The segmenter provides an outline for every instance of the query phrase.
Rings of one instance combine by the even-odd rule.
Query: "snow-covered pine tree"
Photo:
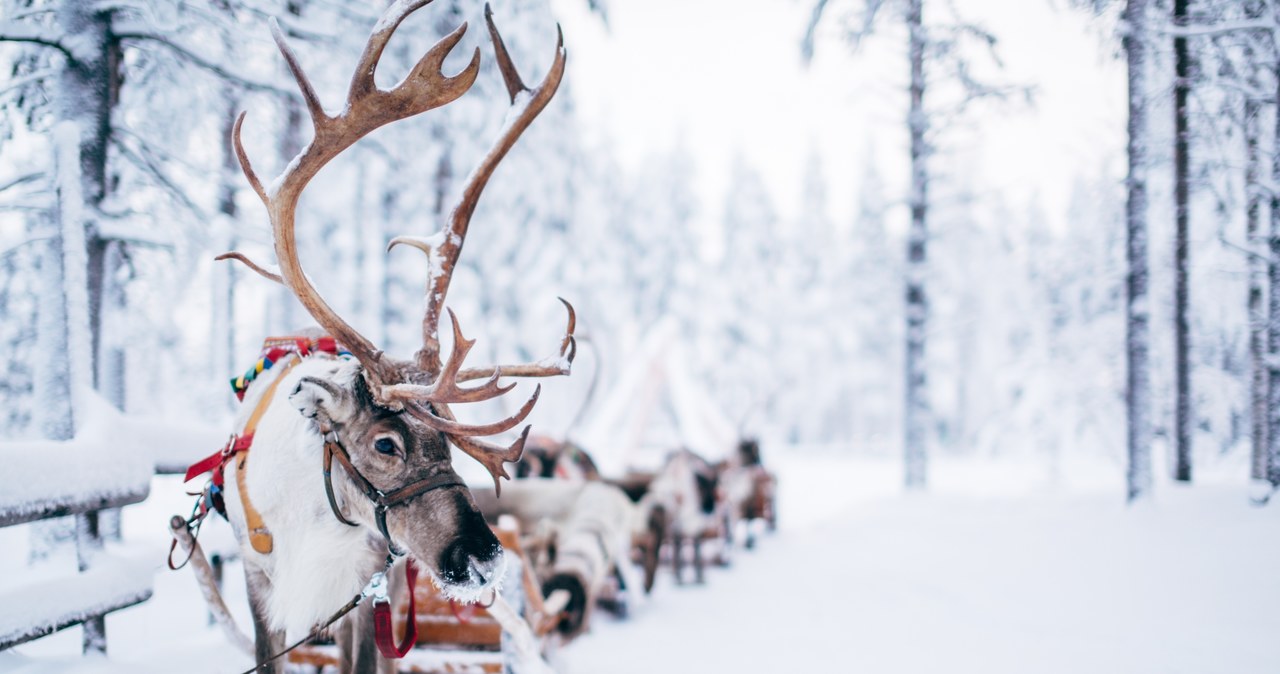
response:
[[[779,307],[775,315],[780,322],[779,344],[781,348],[775,359],[777,383],[788,390],[808,390],[806,396],[783,396],[779,401],[778,417],[790,425],[787,434],[793,442],[809,444],[827,441],[838,433],[847,437],[847,429],[842,434],[835,429],[848,420],[848,376],[834,376],[832,364],[849,362],[848,330],[834,329],[834,318],[849,307],[835,304],[848,270],[839,263],[847,260],[848,240],[836,238],[828,208],[826,175],[820,151],[811,146],[803,169],[799,212],[780,235],[780,294],[791,299]]]
[[[785,392],[769,383],[778,375],[776,357],[781,349],[778,339],[780,327],[779,309],[792,300],[779,285],[778,215],[765,181],[744,156],[737,154],[732,164],[723,213],[724,253],[717,269],[718,283],[711,284],[705,316],[716,334],[715,358],[706,362],[713,366],[705,373],[712,390],[731,420],[761,420],[760,433],[773,436],[786,434],[787,421],[776,416],[778,397]]]
[[[933,116],[949,104],[956,111],[979,99],[1004,99],[1026,89],[983,82],[971,66],[969,43],[977,43],[993,58],[997,38],[983,28],[954,16],[954,6],[944,6],[942,11],[952,11],[949,22],[929,22],[923,0],[863,0],[861,13],[843,33],[854,46],[876,29],[878,18],[889,6],[899,11],[897,17],[906,33],[909,78],[907,88],[906,124],[911,175],[906,200],[909,212],[904,279],[905,294],[903,443],[905,486],[910,489],[923,488],[927,480],[927,447],[933,426],[931,421],[926,354],[927,325],[930,309],[925,283],[928,273],[929,219],[932,209],[929,193],[933,190],[928,162],[936,143]],[[831,0],[817,0],[801,45],[802,54],[809,59],[815,50],[817,29],[827,11]],[[948,84],[958,89],[957,95],[945,105],[926,105],[926,88],[932,97],[936,86]],[[945,77],[929,78],[929,72],[946,73]]]
[[[845,269],[837,288],[848,288],[847,292],[836,295],[838,303],[848,306],[834,307],[835,315],[846,316],[853,329],[850,333],[850,356],[839,361],[849,363],[848,380],[852,388],[845,416],[850,427],[846,432],[860,445],[873,448],[891,442],[901,428],[901,408],[897,401],[902,400],[902,335],[904,306],[897,295],[884,290],[898,285],[902,278],[901,240],[891,234],[888,225],[890,204],[883,180],[878,171],[875,150],[868,150],[863,166],[847,261],[841,264]]]

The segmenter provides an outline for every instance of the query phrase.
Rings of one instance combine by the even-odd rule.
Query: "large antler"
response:
[[[491,399],[511,389],[499,385],[499,377],[542,377],[568,374],[577,347],[573,336],[576,320],[572,306],[562,299],[569,313],[568,325],[558,356],[541,363],[462,369],[462,363],[473,343],[462,336],[456,317],[449,311],[454,333],[453,350],[447,363],[440,362],[439,320],[447,297],[449,285],[480,195],[499,163],[555,94],[565,71],[566,55],[559,29],[554,61],[542,82],[532,91],[523,84],[495,24],[491,8],[486,3],[485,18],[512,107],[501,134],[469,178],[451,214],[447,230],[433,238],[398,237],[390,242],[389,249],[400,243],[420,249],[430,258],[426,310],[423,322],[423,345],[416,355],[417,371],[433,375],[430,386],[407,384],[382,388],[387,400],[431,402],[431,406],[415,404],[406,407],[430,425],[449,435],[457,447],[487,466],[498,488],[500,477],[507,475],[501,463],[520,459],[528,427],[511,447],[501,448],[476,440],[474,436],[485,436],[512,429],[528,416],[541,388],[514,414],[497,423],[481,426],[458,425],[448,407],[450,403]],[[486,383],[474,388],[460,388],[457,383],[487,378]]]
[[[376,87],[375,72],[386,44],[398,26],[409,15],[432,0],[400,0],[387,9],[375,27],[351,79],[346,104],[340,113],[330,116],[324,110],[313,87],[274,19],[270,23],[272,35],[299,87],[314,126],[314,138],[265,190],[253,169],[241,142],[241,129],[246,113],[241,113],[234,126],[233,140],[240,164],[250,184],[267,207],[272,226],[275,250],[280,266],[279,280],[289,287],[313,318],[360,361],[371,384],[376,388],[381,383],[396,381],[400,375],[400,365],[383,358],[384,354],[332,310],[308,280],[300,264],[295,233],[295,211],[303,189],[325,164],[365,135],[386,124],[418,114],[456,100],[471,87],[479,71],[479,49],[475,50],[469,65],[455,77],[446,76],[440,71],[444,60],[461,39],[467,28],[466,23],[434,45],[418,62],[403,81],[388,92]],[[233,258],[257,268],[241,256]]]
[[[531,91],[523,84],[494,22],[491,9],[486,2],[485,18],[502,76],[511,100],[512,108],[500,136],[471,175],[457,204],[450,215],[448,230],[436,249],[428,253],[434,258],[427,296],[427,307],[423,323],[423,345],[417,356],[418,367],[427,372],[440,372],[439,323],[453,273],[465,239],[471,219],[483,190],[496,168],[521,135],[549,102],[556,92],[564,74],[566,59],[562,35],[559,30],[554,61],[541,84]]]
[[[501,72],[513,106],[500,137],[470,177],[443,233],[432,239],[397,237],[388,245],[407,244],[425,251],[432,260],[422,345],[413,363],[388,358],[340,317],[322,299],[301,268],[295,236],[295,210],[304,187],[328,161],[378,127],[450,103],[471,88],[479,69],[479,49],[464,70],[451,78],[440,71],[443,61],[467,31],[465,23],[428,50],[401,84],[386,92],[374,85],[375,70],[388,41],[403,19],[432,0],[399,0],[387,9],[374,29],[352,77],[345,107],[338,115],[326,114],[314,89],[273,19],[271,32],[297,83],[315,128],[314,139],[288,165],[266,189],[253,170],[241,142],[242,113],[235,123],[233,137],[236,153],[248,181],[268,209],[280,271],[276,274],[233,251],[217,258],[239,260],[264,277],[285,284],[321,326],[361,362],[371,391],[379,403],[404,409],[442,433],[488,469],[498,486],[500,477],[508,477],[502,463],[519,460],[529,428],[509,447],[503,448],[475,439],[512,430],[527,417],[539,397],[540,387],[512,416],[490,424],[471,425],[458,422],[447,405],[489,400],[509,392],[515,385],[501,385],[501,376],[542,377],[567,374],[577,349],[573,336],[576,320],[572,306],[562,299],[570,315],[558,357],[531,364],[463,369],[462,363],[475,342],[464,337],[452,310],[453,350],[447,363],[441,364],[438,328],[451,277],[480,195],[499,162],[554,95],[564,74],[566,54],[559,34],[554,62],[540,86],[530,91],[520,79],[486,5],[485,17]],[[458,383],[486,378],[479,386],[461,387]]]

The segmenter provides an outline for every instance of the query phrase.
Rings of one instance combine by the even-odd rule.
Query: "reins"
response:
[[[391,635],[392,631],[386,573],[393,564],[395,556],[388,554],[382,571],[376,572],[362,590],[327,619],[315,627],[308,635],[241,674],[253,674],[319,636],[328,628],[356,608],[367,598],[372,597],[374,602],[375,641],[381,654],[389,658],[402,658],[416,642],[417,632],[416,621],[413,617],[415,613],[415,594],[413,590],[416,582],[417,569],[411,558],[406,560],[406,579],[410,590],[408,613],[409,617],[404,637],[398,646],[393,643]]]

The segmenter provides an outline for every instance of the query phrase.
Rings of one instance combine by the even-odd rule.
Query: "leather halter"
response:
[[[388,493],[377,488],[353,465],[347,452],[338,439],[336,431],[324,423],[320,429],[324,439],[323,473],[327,498],[335,517],[341,522],[349,526],[359,526],[343,515],[337,503],[332,484],[332,463],[335,458],[342,465],[348,476],[373,504],[378,528],[386,540],[390,552],[397,556],[405,554],[393,543],[386,524],[387,511],[392,507],[403,504],[418,496],[433,490],[450,486],[466,486],[460,476],[451,469],[445,472],[422,479],[396,489]]]

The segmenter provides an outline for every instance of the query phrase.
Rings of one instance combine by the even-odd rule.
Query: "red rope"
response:
[[[416,611],[415,601],[417,569],[412,560],[408,559],[406,563],[406,577],[409,594],[409,602],[406,627],[404,637],[398,647],[394,642],[390,605],[390,601],[375,601],[374,609],[375,641],[379,651],[385,657],[391,659],[403,658],[416,642],[417,636]]]

